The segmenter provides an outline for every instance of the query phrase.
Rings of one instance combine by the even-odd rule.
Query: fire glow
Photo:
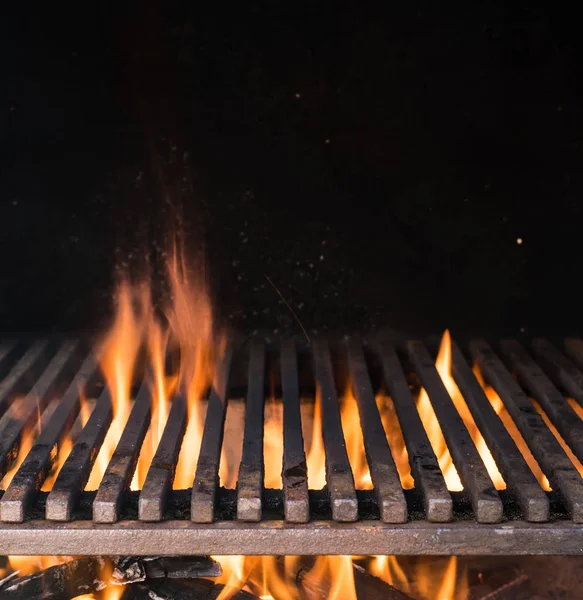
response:
[[[172,302],[158,313],[148,285],[121,284],[116,295],[117,311],[112,325],[100,344],[101,367],[112,399],[113,420],[99,452],[85,489],[94,491],[98,488],[125,427],[132,408],[132,384],[139,365],[145,361],[152,400],[152,416],[131,483],[131,490],[141,490],[165,426],[173,398],[180,394],[186,398],[188,419],[173,483],[174,490],[192,488],[206,415],[205,395],[211,385],[217,362],[225,351],[228,338],[214,326],[212,305],[203,276],[190,274],[183,260],[175,252],[168,268]],[[319,556],[307,570],[296,557],[217,556],[224,574],[217,580],[226,586],[218,598],[225,600],[242,588],[266,600],[307,597],[298,591],[298,577],[305,576],[306,581],[327,582],[326,598],[355,600],[354,561],[359,559],[369,573],[405,591],[440,600],[457,600],[465,597],[464,575],[458,572],[454,556],[437,576],[422,560],[414,573],[406,573],[398,558],[383,556],[354,559],[348,556]],[[450,334],[445,331],[436,361],[436,368],[497,489],[505,489],[506,485],[452,375]],[[366,490],[373,487],[364,447],[357,403],[349,382],[340,401],[341,422],[356,488]],[[326,486],[325,450],[322,437],[322,405],[317,393],[314,403],[301,403],[309,489],[319,490]],[[283,404],[273,395],[265,407],[264,438],[265,488],[282,488],[283,426]],[[428,395],[422,388],[417,397],[416,406],[450,491],[459,491],[463,488]],[[375,399],[403,488],[414,488],[407,450],[391,398],[381,391]],[[543,489],[549,490],[549,484],[496,392],[486,384],[476,366],[474,372],[492,406],[506,427]],[[227,488],[236,485],[241,448],[233,444],[223,447],[220,468],[220,484]],[[10,557],[11,568],[25,574],[50,566],[60,560],[47,557]],[[2,481],[2,488],[6,488],[38,434],[42,423],[39,414],[38,425],[24,436],[18,460]],[[49,491],[75,440],[70,437],[61,444],[55,467],[44,482],[43,491]],[[82,398],[80,427],[86,423],[93,407],[92,401]],[[167,355],[180,357],[178,364],[168,367]],[[108,598],[119,598],[118,588],[108,591]]]

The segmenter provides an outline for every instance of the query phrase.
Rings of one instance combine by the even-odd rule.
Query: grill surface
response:
[[[535,339],[528,350],[510,339],[497,344],[495,351],[483,340],[470,341],[466,353],[452,343],[452,373],[506,483],[507,490],[498,492],[434,364],[434,357],[423,342],[410,341],[396,348],[388,337],[364,343],[358,339],[332,343],[320,340],[308,347],[289,340],[270,345],[258,340],[231,346],[219,364],[208,396],[206,420],[192,490],[172,491],[172,482],[186,423],[186,399],[178,391],[141,493],[128,489],[151,418],[151,393],[145,378],[137,382],[131,414],[97,492],[83,491],[112,419],[112,398],[100,378],[97,359],[83,342],[72,340],[0,345],[0,477],[16,460],[23,435],[42,412],[42,429],[0,500],[0,554],[578,554],[583,552],[583,479],[529,398],[535,398],[577,459],[583,462],[583,423],[564,396],[583,404],[583,341],[566,339],[561,350],[546,340]],[[321,400],[327,487],[320,491],[308,490],[299,400],[318,392]],[[374,490],[356,490],[344,440],[338,400],[343,382],[350,380],[357,407]],[[263,441],[264,399],[274,388],[284,407],[282,490],[264,490]],[[241,397],[246,399],[243,447],[236,490],[224,490],[217,485],[227,401]],[[449,493],[415,405],[410,383],[414,379],[426,389],[465,491]],[[403,490],[376,404],[375,392],[385,388],[393,401],[409,457],[415,490]],[[553,492],[544,492],[472,372],[471,362],[476,361],[487,382],[493,386],[553,488]],[[39,491],[55,463],[59,446],[72,430],[79,414],[81,392],[98,400],[49,493]]]

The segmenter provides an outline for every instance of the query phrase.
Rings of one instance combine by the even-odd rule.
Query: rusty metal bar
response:
[[[547,340],[541,338],[533,339],[532,348],[537,359],[542,365],[555,384],[564,389],[568,394],[579,402],[583,406],[583,373],[570,359],[565,356],[552,344]]]
[[[17,406],[11,406],[8,420],[0,433],[0,478],[4,475],[16,459],[23,432],[30,427],[43,411],[52,399],[60,382],[59,378],[72,358],[77,345],[73,340],[64,343],[48,365],[38,380],[26,396]],[[0,502],[0,520],[7,509],[2,507]]]
[[[306,523],[309,519],[309,507],[306,458],[301,424],[300,401],[298,378],[296,349],[293,340],[285,340],[281,346],[281,367],[283,410],[283,432],[284,444],[282,476],[285,520],[294,523]]]
[[[230,345],[223,358],[218,364],[209,397],[206,417],[193,486],[191,506],[191,520],[198,523],[211,523],[214,519],[214,510],[219,479],[219,473],[220,457],[223,439],[226,410],[228,399],[228,384],[233,351]]]
[[[8,374],[0,383],[0,417],[4,414],[12,402],[16,394],[26,394],[35,383],[39,375],[46,357],[48,342],[47,340],[41,340],[33,344],[18,361],[13,367]]]
[[[549,517],[549,503],[547,498],[507,430],[493,408],[456,343],[452,341],[452,374],[480,431],[484,438],[508,486],[518,499],[526,520],[536,522],[546,521]]]
[[[385,384],[393,402],[407,449],[410,465],[415,485],[422,495],[427,519],[432,522],[446,522],[452,519],[452,499],[448,491],[436,457],[415,406],[415,402],[396,352],[390,341],[386,339],[379,339],[379,352],[382,364]]]
[[[363,436],[364,447],[370,472],[380,509],[382,521],[389,523],[402,523],[407,521],[408,515],[407,506],[397,469],[387,441],[387,437],[380,417],[370,379],[361,341],[353,337],[348,343],[348,350],[349,366],[352,388],[357,403]]]
[[[83,490],[88,480],[97,455],[100,449],[112,420],[112,403],[109,391],[106,387],[97,401],[89,419],[78,438],[69,456],[63,465],[59,474],[47,499],[46,508],[46,519],[61,521],[67,521],[71,519],[72,513]]]
[[[503,505],[483,462],[437,370],[431,357],[424,344],[418,341],[410,341],[408,345],[409,355],[414,365],[416,372],[430,399],[452,458],[464,487],[468,491],[476,516],[476,520],[480,523],[492,523],[500,521],[503,515]]]
[[[115,523],[119,518],[119,513],[122,505],[124,492],[128,489],[138,461],[140,451],[150,423],[152,401],[150,383],[145,379],[141,386],[119,441],[105,472],[93,504],[93,520],[98,523]]]
[[[264,431],[264,386],[265,364],[265,349],[263,343],[253,341],[250,348],[248,380],[248,388],[246,400],[244,435],[241,463],[239,469],[237,485],[237,516],[238,520],[255,521],[261,520],[264,473],[263,439]]]
[[[500,343],[501,353],[517,374],[521,383],[540,404],[561,435],[566,441],[577,458],[583,462],[583,422],[569,405],[561,394],[542,370],[518,342],[511,340],[505,340]]]
[[[443,524],[415,521],[402,524],[385,524],[379,521],[361,521],[357,523],[336,523],[325,520],[290,526],[283,521],[273,520],[258,524],[234,521],[222,521],[207,525],[172,520],[159,523],[144,523],[137,521],[125,521],[114,525],[80,521],[56,525],[45,521],[29,521],[22,524],[0,524],[0,553],[4,555],[16,554],[53,555],[222,555],[226,554],[265,555],[318,555],[322,554],[385,555],[582,555],[583,527],[564,520],[547,523],[529,523],[522,521],[509,521],[498,524],[477,524],[471,521],[457,521]]]
[[[358,505],[353,477],[346,449],[345,439],[342,428],[339,404],[333,373],[333,369],[328,344],[324,341],[318,341],[314,343],[313,356],[317,390],[317,398],[321,403],[322,434],[325,451],[326,473],[326,480],[332,508],[332,520],[348,522],[358,520]]]
[[[174,481],[175,471],[187,423],[187,401],[185,391],[173,399],[172,404],[164,430],[150,467],[139,498],[139,519],[143,521],[158,521],[162,520],[167,501],[168,494]]]
[[[552,487],[559,490],[566,502],[572,518],[577,523],[583,522],[583,480],[529,399],[500,360],[484,340],[475,340],[470,343],[470,350],[473,357],[477,362],[484,376],[504,402],[505,406],[528,445],[533,455],[549,479]]]
[[[25,512],[33,501],[54,464],[57,457],[59,448],[64,438],[70,431],[79,413],[80,407],[80,393],[96,374],[98,365],[97,358],[91,354],[84,362],[63,396],[48,423],[43,429],[13,479],[5,494],[0,501],[0,520],[11,522],[22,522],[25,516]],[[67,348],[62,349],[72,352],[74,348]]]

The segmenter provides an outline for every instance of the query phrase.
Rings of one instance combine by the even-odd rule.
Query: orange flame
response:
[[[357,402],[352,393],[350,392],[345,395],[341,405],[341,419],[348,457],[354,476],[356,489],[372,489],[373,485],[364,447],[364,443]],[[414,482],[411,474],[406,447],[391,398],[380,393],[376,398],[376,402],[392,455],[395,461],[402,485],[407,489],[414,488]],[[351,390],[350,384],[346,389]]]
[[[227,600],[241,589],[249,590],[264,600],[298,600],[305,597],[298,588],[297,576],[299,557],[287,556],[282,559],[274,556],[215,556],[223,568],[224,573],[217,581],[225,586],[216,600]],[[322,582],[322,586],[327,586],[326,597],[331,600],[356,600],[352,561],[351,556],[318,556],[309,573],[314,582]],[[307,591],[307,598],[311,596]]]
[[[571,408],[574,410],[580,419],[583,419],[583,408],[574,398],[568,397],[566,399]]]
[[[315,564],[311,572],[317,581],[330,582],[331,584],[326,596],[330,600],[357,600],[352,561],[352,557],[340,555],[338,556],[319,556],[316,560]]]
[[[177,384],[177,377],[166,375],[165,366],[165,361],[168,339],[168,333],[164,333],[161,327],[157,322],[153,321],[148,328],[147,341],[148,356],[150,363],[152,378],[150,382],[152,397],[152,410],[150,426],[148,430],[141,449],[136,469],[130,486],[133,491],[141,489],[145,481],[151,463],[164,430],[170,409],[170,399],[174,392]]]
[[[300,598],[295,589],[295,583],[289,575],[293,570],[293,566],[297,560],[293,557],[285,557],[283,568],[278,562],[278,557],[272,556],[222,556],[213,558],[219,560],[224,574],[217,581],[225,586],[216,600],[227,600],[237,593],[240,589],[247,589],[258,595],[265,600],[276,598],[284,598],[292,600]]]
[[[390,585],[396,587],[405,593],[410,593],[410,587],[408,579],[396,556],[373,556],[368,567],[371,574],[381,579]]]
[[[227,600],[243,589],[256,595],[265,600],[298,600],[302,598],[321,598],[323,594],[330,600],[357,600],[353,562],[367,557],[339,556],[317,556],[311,567],[301,567],[300,557],[248,556],[213,556],[223,567],[223,575],[216,580],[225,586],[216,600]],[[407,560],[407,566],[402,565],[396,556],[375,556],[368,559],[368,572],[405,593],[440,600],[465,600],[469,594],[466,569],[459,569],[456,556],[450,557],[446,563],[440,559],[421,558],[415,561]]]
[[[351,392],[345,395],[341,403],[341,421],[348,456],[357,489],[372,489],[372,482],[364,448],[364,443],[357,403]],[[311,430],[304,431],[304,438],[306,442],[306,453],[308,473],[308,482],[310,489],[322,489],[326,484],[325,453],[322,435],[322,427],[321,402],[318,391],[315,399]],[[402,484],[406,489],[411,489],[414,483],[410,471],[407,452],[391,399],[381,394],[376,399],[377,404],[386,433],[388,442],[400,476]]]
[[[62,466],[69,455],[73,447],[73,441],[70,437],[66,437],[58,449],[58,451],[56,463],[52,470],[43,483],[41,490],[44,491],[50,491]]]
[[[282,470],[283,448],[283,403],[275,400],[273,394],[271,401],[267,403],[265,408],[264,443],[264,459],[265,467],[264,484],[266,488],[278,489],[282,489]]]
[[[312,425],[311,430],[311,440],[304,434],[306,449],[307,477],[309,489],[321,490],[326,484],[325,453],[322,432],[322,412],[320,392],[317,390],[315,399]]]
[[[20,576],[26,576],[45,569],[70,561],[73,557],[63,556],[21,556],[13,555],[8,557],[9,565],[12,571],[18,571]]]
[[[484,440],[452,375],[451,366],[451,343],[450,332],[446,330],[442,338],[438,355],[436,361],[436,368],[481,457],[494,484],[497,489],[505,489],[506,485]],[[444,475],[448,489],[452,491],[461,491],[463,487],[449,451],[440,426],[426,391],[422,388],[417,400],[417,406],[429,439],[438,459],[439,465]]]
[[[408,453],[401,428],[397,416],[393,401],[389,396],[382,393],[376,396],[376,402],[387,437],[388,442],[400,477],[402,487],[405,489],[413,489],[414,485],[414,481],[411,472]]]
[[[127,282],[123,282],[118,291],[118,308],[113,326],[104,341],[101,365],[108,388],[111,394],[113,409],[113,420],[98,455],[86,486],[86,490],[94,490],[98,488],[107,467],[121,436],[131,409],[131,390],[133,373],[147,324],[151,322],[152,314],[149,293],[146,287],[131,288]]]
[[[241,461],[243,442],[243,436],[245,413],[245,403],[240,401],[232,401],[228,403],[224,428],[224,438],[228,443],[223,444],[219,466],[219,477],[220,485],[229,489],[234,489],[237,483],[239,466]]]
[[[501,399],[492,386],[487,385],[477,363],[473,366],[473,372],[484,391],[490,403],[501,420],[531,470],[542,488],[546,491],[550,491],[550,484],[533,455],[510,415],[506,409]]]
[[[174,489],[186,488],[192,485],[202,435],[206,405],[203,401],[203,395],[210,385],[216,359],[224,347],[224,340],[215,341],[210,300],[202,272],[194,275],[188,271],[184,259],[175,248],[168,266],[168,275],[172,296],[172,304],[166,311],[167,327],[163,327],[156,318],[148,285],[131,286],[127,281],[121,283],[117,292],[117,308],[115,320],[103,343],[101,366],[113,403],[113,420],[96,460],[86,490],[97,489],[122,434],[132,407],[131,389],[134,372],[142,346],[146,350],[151,377],[152,407],[151,423],[143,443],[138,462],[131,484],[133,490],[141,489],[167,421],[172,396],[179,391],[187,395],[188,421],[174,482]],[[179,345],[180,359],[178,375],[166,374],[165,358],[170,343]]]
[[[348,391],[341,404],[341,422],[346,444],[346,448],[349,460],[353,473],[356,489],[372,489],[373,485],[364,449],[363,435],[361,430],[359,413],[356,400],[352,393]],[[346,389],[351,390],[350,386]]]
[[[188,410],[188,421],[178,462],[173,487],[177,489],[185,489],[192,486],[198,458],[206,413],[206,403],[202,399],[211,382],[217,358],[223,353],[225,346],[225,337],[215,338],[211,304],[205,280],[201,273],[189,273],[183,256],[179,257],[176,249],[168,269],[172,295],[172,305],[166,313],[172,335],[178,343],[180,351],[179,387],[186,393]]]
[[[466,600],[468,593],[467,572],[458,570],[457,557],[449,557],[447,564],[444,569],[441,559],[432,559],[422,558],[417,560],[410,573],[406,571],[396,556],[373,556],[368,565],[369,572],[394,587],[405,593],[414,595],[415,591],[427,598],[433,598],[437,600]]]
[[[416,587],[421,594],[425,597],[437,600],[465,600],[468,596],[467,574],[464,572],[461,577],[458,572],[457,557],[453,556],[449,558],[446,567],[441,578],[435,576],[435,564],[426,560],[420,562],[415,574]]]

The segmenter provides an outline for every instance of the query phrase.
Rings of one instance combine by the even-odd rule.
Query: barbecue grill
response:
[[[0,554],[132,555],[225,554],[579,554],[583,552],[583,479],[529,398],[535,398],[577,459],[583,462],[583,423],[563,394],[583,404],[583,340],[565,339],[561,350],[547,340],[534,339],[528,349],[511,339],[490,346],[484,339],[452,346],[452,373],[508,487],[498,492],[435,366],[430,344],[416,341],[395,344],[388,336],[371,339],[264,342],[256,339],[231,344],[216,367],[215,380],[208,393],[206,418],[192,490],[172,490],[172,481],[187,421],[187,403],[179,389],[173,399],[166,425],[141,492],[128,489],[151,418],[152,398],[146,372],[136,384],[132,411],[97,492],[84,491],[93,463],[113,418],[111,394],[100,378],[98,358],[83,340],[47,340],[3,345],[0,349],[0,475],[4,475],[15,460],[25,431],[48,406],[42,429],[0,500]],[[282,490],[264,489],[263,436],[265,399],[272,381],[284,405]],[[317,394],[321,402],[327,485],[323,490],[308,489],[300,407],[302,399]],[[338,398],[347,380],[356,399],[373,490],[357,490],[344,442]],[[246,403],[242,457],[236,490],[220,488],[218,474],[228,401],[243,396]],[[415,405],[412,381],[425,387],[465,491],[450,493]],[[408,454],[415,489],[403,490],[375,400],[378,389],[385,389],[392,399]],[[544,492],[471,369],[475,360],[487,382],[495,389],[554,490]],[[75,423],[80,410],[82,392],[98,399],[49,493],[40,489],[56,460],[57,451]]]

